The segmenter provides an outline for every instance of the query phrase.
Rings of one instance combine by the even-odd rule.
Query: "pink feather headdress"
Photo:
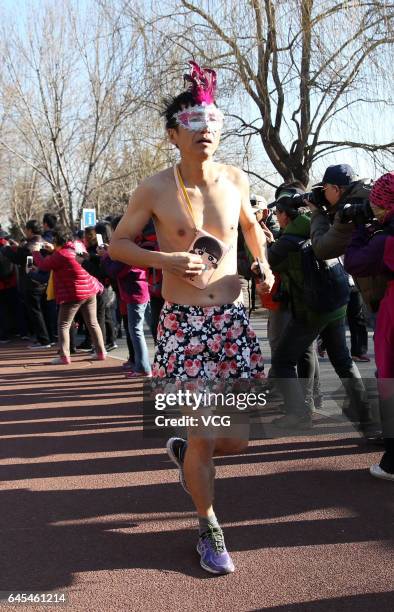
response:
[[[216,73],[214,70],[206,68],[202,68],[194,61],[190,60],[188,63],[191,65],[190,74],[184,75],[184,80],[190,83],[188,89],[192,94],[196,104],[211,104],[215,102],[216,84]]]

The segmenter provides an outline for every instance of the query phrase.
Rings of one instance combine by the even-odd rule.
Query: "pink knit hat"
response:
[[[386,209],[388,211],[394,211],[394,172],[390,172],[380,177],[374,184],[369,197],[371,203],[376,206],[380,208]]]

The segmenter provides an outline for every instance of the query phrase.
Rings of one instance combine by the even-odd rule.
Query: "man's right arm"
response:
[[[354,227],[353,223],[341,223],[336,213],[333,225],[331,225],[328,216],[319,210],[312,212],[311,223],[311,238],[313,251],[318,258],[323,259],[329,259],[338,257],[344,254],[346,249],[350,242]]]
[[[205,267],[200,256],[185,252],[168,253],[144,249],[138,246],[135,241],[154,214],[153,202],[160,196],[148,181],[144,181],[133,194],[125,214],[121,220],[112,236],[108,250],[110,257],[114,260],[121,261],[135,267],[144,268],[151,267],[166,270],[179,276],[193,276],[201,273]]]

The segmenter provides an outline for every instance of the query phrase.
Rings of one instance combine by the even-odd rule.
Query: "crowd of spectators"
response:
[[[5,230],[0,231],[0,344],[8,344],[14,335],[31,342],[27,345],[29,350],[47,349],[58,344],[59,353],[52,363],[66,365],[71,362],[71,355],[79,351],[93,354],[93,359],[104,360],[108,352],[118,348],[117,338],[125,332],[129,354],[124,367],[127,376],[150,375],[149,356],[143,328],[146,319],[155,340],[160,311],[163,303],[161,295],[161,271],[147,270],[112,261],[107,251],[112,232],[116,227],[121,217],[110,216],[95,225],[73,233],[59,226],[55,215],[46,213],[41,224],[36,220],[29,220],[24,229],[25,239],[19,243],[12,239]],[[157,249],[157,241],[152,221],[140,237],[141,244],[147,249]],[[84,334],[83,341],[76,345],[76,331]]]

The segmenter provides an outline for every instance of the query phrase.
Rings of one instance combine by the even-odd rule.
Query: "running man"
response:
[[[169,140],[180,152],[180,163],[174,168],[169,168],[144,180],[132,195],[127,211],[112,237],[109,251],[111,258],[140,267],[155,267],[163,270],[163,296],[165,300],[158,329],[158,342],[153,367],[153,376],[181,380],[262,377],[263,362],[257,338],[250,326],[244,305],[237,269],[237,230],[239,222],[250,252],[262,262],[266,291],[270,290],[274,280],[266,259],[266,240],[250,205],[248,179],[240,169],[214,162],[213,157],[219,144],[224,117],[215,104],[216,75],[213,70],[203,69],[191,61],[191,73],[185,77],[189,84],[189,88],[169,101],[164,112]],[[234,572],[234,565],[225,547],[223,534],[212,507],[215,471],[213,456],[238,453],[248,446],[248,436],[233,438],[192,435],[189,429],[188,441],[172,437],[166,445],[169,456],[179,468],[181,483],[192,498],[199,518],[199,538],[197,547],[201,565],[207,571],[218,574]],[[137,247],[135,240],[151,217],[154,221],[160,248],[160,252],[150,252]],[[209,265],[209,253],[194,249],[194,243],[202,238],[210,238],[210,253],[214,252],[215,265]]]

